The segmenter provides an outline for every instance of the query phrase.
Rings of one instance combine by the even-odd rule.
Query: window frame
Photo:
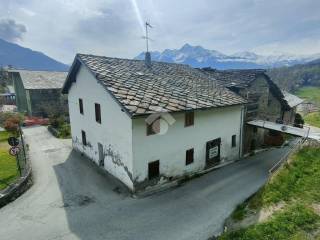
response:
[[[82,142],[83,145],[86,146],[87,146],[87,142],[86,133],[84,130],[81,130]]]
[[[194,111],[188,111],[186,112],[185,113],[185,125],[183,126],[187,127],[194,126]]]
[[[101,122],[101,105],[99,103],[95,103],[95,119],[97,123],[101,124],[102,120]]]
[[[186,150],[186,155],[185,164],[186,166],[192,164],[194,161],[194,148],[193,148]]]
[[[80,114],[84,115],[83,101],[82,97],[81,99],[80,97],[78,101],[79,103],[79,110]]]
[[[232,148],[236,147],[237,145],[237,138],[235,133],[233,136],[232,134],[231,144]]]

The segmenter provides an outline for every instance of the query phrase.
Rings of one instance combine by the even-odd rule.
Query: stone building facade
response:
[[[285,98],[282,92],[278,87],[269,77],[264,70],[255,69],[251,70],[229,70],[221,71],[209,68],[205,68],[203,71],[214,78],[218,80],[219,84],[223,85],[241,96],[247,100],[244,122],[248,122],[252,120],[262,120],[274,122],[282,122],[287,115],[291,115],[292,110]],[[245,154],[260,148],[265,145],[274,144],[280,144],[279,138],[281,138],[281,134],[273,131],[251,126],[245,124],[244,127],[243,151]],[[291,122],[285,122],[288,124],[293,124],[294,119],[289,118]]]
[[[65,108],[67,107],[67,101],[65,97],[61,94],[61,89],[64,82],[67,76],[66,72],[35,71],[22,70],[10,70],[9,75],[13,82],[14,87],[16,95],[16,103],[18,111],[25,114],[29,116],[46,116],[45,108],[55,106],[59,107],[61,106]]]

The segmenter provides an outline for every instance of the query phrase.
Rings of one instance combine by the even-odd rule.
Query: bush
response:
[[[294,126],[303,128],[304,122],[304,118],[303,120],[302,116],[298,113],[295,114]]]
[[[49,120],[49,124],[53,126],[55,128],[59,128],[59,127],[64,125],[65,123],[64,117],[62,116],[53,116],[55,117],[50,117]]]
[[[4,128],[9,132],[15,133],[15,135],[18,131],[20,123],[21,124],[22,124],[22,120],[20,116],[21,115],[16,114],[14,115],[12,115],[7,118],[4,123]]]
[[[71,135],[71,131],[70,124],[65,123],[61,125],[56,128],[52,126],[53,125],[48,126],[48,129],[52,134],[53,135],[58,138],[69,138]]]
[[[20,122],[22,122],[24,118],[24,116],[20,114],[16,113],[6,112],[1,112],[0,115],[0,126],[4,127],[4,125],[7,119],[12,118],[17,118],[17,116],[20,120]]]

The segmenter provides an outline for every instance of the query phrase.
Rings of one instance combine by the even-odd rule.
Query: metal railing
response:
[[[276,172],[277,172],[284,163],[286,163],[291,155],[302,146],[306,139],[306,138],[301,137],[297,142],[293,144],[285,155],[275,164],[270,168],[268,172],[269,172],[270,177]]]

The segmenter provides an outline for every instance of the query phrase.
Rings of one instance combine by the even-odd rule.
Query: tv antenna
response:
[[[149,51],[149,40],[151,41],[153,40],[149,38],[148,32],[148,28],[153,28],[151,24],[150,23],[146,21],[145,23],[145,27],[146,35],[142,38],[146,40],[146,47],[148,53]]]

